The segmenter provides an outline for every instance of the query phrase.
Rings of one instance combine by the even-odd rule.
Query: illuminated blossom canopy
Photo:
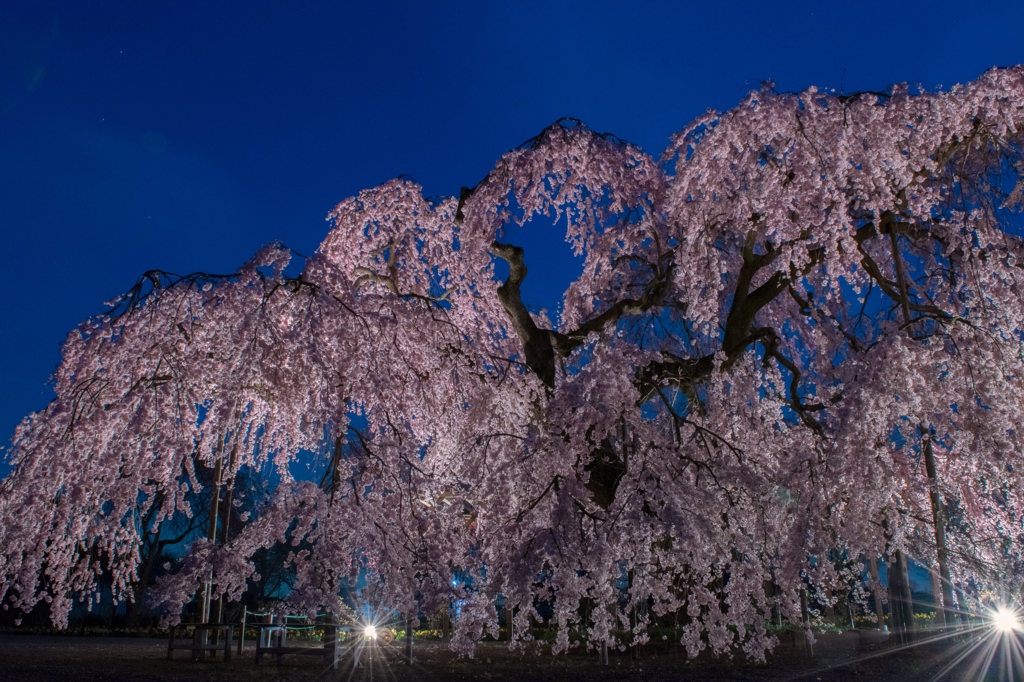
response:
[[[936,555],[923,446],[934,451],[954,581],[1008,579],[1020,566],[1024,251],[1017,219],[1024,200],[1024,68],[992,69],[975,82],[943,92],[834,93],[754,91],[728,113],[709,112],[676,135],[661,159],[573,120],[561,120],[501,158],[481,182],[456,197],[425,198],[414,181],[399,178],[345,200],[329,215],[333,226],[314,255],[299,259],[283,245],[269,245],[231,276],[147,274],[131,292],[68,336],[54,380],[56,399],[17,428],[0,500],[0,600],[23,610],[45,600],[57,625],[65,624],[74,600],[94,593],[100,571],[112,576],[115,597],[126,595],[139,561],[140,519],[157,503],[156,524],[190,511],[186,493],[199,485],[196,469],[220,464],[226,488],[243,469],[273,466],[280,480],[267,504],[226,542],[196,540],[177,571],[159,582],[156,598],[172,623],[212,573],[215,594],[239,599],[259,548],[290,541],[296,579],[290,607],[310,611],[335,606],[341,581],[366,580],[378,602],[410,613],[461,600],[453,647],[465,651],[498,623],[497,596],[516,609],[516,637],[527,637],[538,597],[550,601],[561,651],[575,628],[612,645],[645,641],[647,626],[662,614],[679,612],[688,653],[739,648],[758,658],[774,643],[764,626],[776,608],[791,621],[800,619],[800,589],[838,587],[847,579],[827,557],[878,557],[900,549],[928,564]],[[553,322],[530,311],[520,292],[532,254],[502,239],[509,224],[561,230],[583,264]],[[296,479],[294,464],[310,457],[325,475],[313,482]]]

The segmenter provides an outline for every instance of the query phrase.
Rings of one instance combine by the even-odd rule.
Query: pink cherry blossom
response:
[[[154,597],[172,624],[212,574],[215,596],[240,599],[258,549],[289,542],[296,582],[287,607],[307,612],[338,608],[339,586],[363,573],[375,603],[407,612],[429,612],[458,599],[461,605],[452,646],[465,654],[498,623],[497,597],[515,612],[515,643],[528,639],[537,598],[552,602],[557,652],[571,647],[569,630],[587,631],[591,646],[641,644],[657,619],[678,612],[687,653],[741,651],[760,659],[776,642],[764,626],[775,614],[800,621],[800,590],[847,592],[859,578],[859,560],[903,551],[925,563],[936,561],[932,485],[942,498],[950,574],[956,584],[1005,585],[1023,574],[1020,425],[1024,422],[1024,249],[1017,218],[1024,201],[1024,68],[995,69],[947,92],[830,94],[753,92],[728,113],[710,112],[676,135],[660,162],[628,143],[565,119],[501,158],[484,180],[453,198],[426,200],[415,182],[399,178],[343,201],[330,213],[331,228],[316,254],[298,263],[284,245],[268,245],[231,276],[149,274],[107,314],[82,323],[65,341],[52,404],[22,421],[12,441],[13,470],[0,495],[0,601],[25,611],[47,600],[55,624],[64,626],[75,599],[95,599],[99,572],[110,574],[115,598],[125,598],[138,568],[142,517],[159,503],[156,525],[190,510],[186,493],[200,485],[198,468],[218,466],[225,491],[243,469],[273,469],[280,481],[266,505],[228,540],[196,540],[177,571],[162,579]],[[558,218],[583,266],[553,321],[530,313],[520,291],[532,253],[502,239],[512,221],[538,230]],[[293,466],[312,457],[317,481],[296,480]],[[934,483],[922,460],[926,441],[938,464]],[[510,275],[499,282],[495,259],[508,260]]]

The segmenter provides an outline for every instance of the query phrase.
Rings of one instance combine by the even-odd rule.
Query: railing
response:
[[[170,627],[167,659],[172,659],[174,650],[179,649],[190,650],[193,662],[201,659],[207,651],[214,652],[223,650],[225,663],[230,662],[231,657],[233,625],[227,624],[187,624]],[[176,640],[176,630],[180,629],[193,628],[193,635],[191,640]],[[219,634],[222,631],[226,632],[222,643],[219,642]],[[212,632],[213,638],[212,643],[209,639]]]
[[[350,628],[343,626],[324,625],[325,631],[322,647],[297,646],[289,646],[287,640],[288,630],[293,628],[280,624],[262,624],[257,626],[259,630],[256,647],[256,665],[259,665],[264,655],[274,655],[279,666],[283,655],[306,655],[321,656],[330,661],[333,668],[337,670],[342,652],[340,637],[343,632],[348,633]],[[360,647],[352,646],[354,665],[358,665]]]
[[[354,666],[358,666],[361,648],[351,636],[351,627],[333,623],[296,625],[288,625],[289,620],[303,620],[309,624],[308,617],[255,612],[243,609],[237,652],[240,656],[244,650],[246,629],[251,626],[257,630],[255,663],[259,666],[264,655],[274,655],[279,666],[283,655],[310,655],[321,656],[330,661],[333,668],[338,668],[340,658],[346,653],[341,645],[342,634],[349,643]],[[225,664],[231,660],[234,624],[183,624],[169,628],[168,659],[172,659],[174,649],[190,650],[193,661],[201,660],[207,651],[214,655],[223,649]],[[288,642],[288,631],[312,630],[316,628],[324,628],[323,646],[290,646]],[[192,638],[188,640],[176,639],[177,630],[193,629]],[[262,623],[248,623],[248,616],[269,617],[270,621]],[[317,614],[318,619],[328,614]]]
[[[276,622],[277,614],[270,612],[250,612],[247,608],[243,608],[240,636],[238,642],[238,654],[242,653],[244,649],[246,628],[249,627],[248,622],[248,616],[269,617],[270,619],[269,623],[256,623],[250,626],[258,629],[263,625],[272,624],[283,625]],[[307,616],[299,616],[285,615],[280,617],[284,619],[283,626],[289,630],[305,630],[314,629],[318,627],[332,627],[329,625],[287,625],[288,619],[309,621]],[[327,617],[326,613],[317,613],[316,618]]]

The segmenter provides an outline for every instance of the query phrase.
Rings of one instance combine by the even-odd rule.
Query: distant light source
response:
[[[1008,634],[1014,631],[1020,631],[1023,627],[1018,613],[1012,609],[1001,606],[991,612],[990,619],[994,628],[999,632]]]
[[[364,629],[364,638],[371,640],[375,640],[377,637],[377,628],[373,625],[367,625]]]

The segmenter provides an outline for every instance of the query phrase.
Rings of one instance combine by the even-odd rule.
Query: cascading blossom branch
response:
[[[10,454],[15,468],[0,489],[0,595],[5,607],[29,610],[45,600],[54,623],[64,625],[75,599],[94,599],[101,575],[123,599],[138,570],[143,519],[193,514],[187,497],[212,469],[215,489],[229,497],[241,470],[275,466],[281,484],[254,520],[194,543],[179,570],[161,579],[155,599],[172,623],[212,576],[214,598],[239,599],[259,549],[290,543],[294,609],[339,609],[339,588],[363,580],[378,604],[418,614],[461,602],[452,646],[465,653],[499,622],[498,597],[515,617],[515,644],[528,638],[538,599],[549,601],[558,633],[555,652],[571,647],[570,631],[584,632],[588,646],[642,644],[650,627],[671,618],[689,654],[739,649],[758,659],[775,643],[764,624],[775,617],[799,621],[802,589],[823,600],[849,592],[858,560],[905,552],[923,562],[939,561],[955,583],[991,584],[1021,574],[1020,426],[1023,421],[1024,245],[1014,223],[1024,200],[1024,68],[996,69],[946,92],[833,94],[753,92],[731,112],[711,112],[674,137],[660,164],[633,145],[565,119],[501,158],[485,179],[456,198],[426,199],[412,180],[397,179],[338,204],[322,247],[298,265],[284,246],[270,245],[232,276],[148,274],[109,314],[89,321],[69,336],[55,378],[56,400],[18,427]],[[554,324],[530,313],[520,291],[531,253],[501,240],[508,223],[565,223],[567,239],[584,264]],[[301,452],[312,452],[318,481],[296,481],[290,473]],[[509,275],[499,281],[495,261],[507,261]]]

